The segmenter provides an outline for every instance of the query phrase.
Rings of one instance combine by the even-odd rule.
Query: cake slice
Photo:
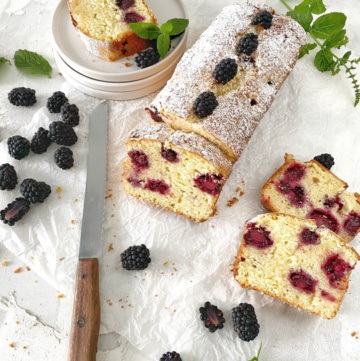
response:
[[[285,154],[285,162],[268,180],[264,185],[262,189],[261,201],[266,208],[270,211],[286,213],[306,218],[314,219],[318,226],[323,225],[327,227],[337,234],[346,241],[349,242],[355,237],[360,230],[360,195],[357,193],[345,192],[348,185],[321,164],[314,159],[307,162],[302,162],[294,159],[293,155],[289,154]]]
[[[232,164],[222,153],[218,148],[203,138],[193,133],[186,133],[172,130],[164,124],[155,124],[133,131],[126,143],[127,157],[123,164],[123,179],[125,192],[144,201],[149,202],[199,222],[205,221],[215,213],[217,200],[224,184],[231,172]]]
[[[235,279],[239,282],[241,286],[259,291],[276,298],[296,307],[328,319],[334,318],[339,309],[344,296],[348,288],[350,274],[360,257],[353,248],[349,246],[338,236],[324,226],[317,227],[315,221],[279,213],[268,213],[255,217],[246,223],[241,246],[237,256],[234,272]]]
[[[148,110],[155,122],[164,122],[175,129],[199,134],[218,146],[232,161],[237,160],[261,119],[270,106],[280,88],[297,61],[300,49],[306,42],[306,34],[302,27],[290,17],[279,15],[269,6],[250,2],[226,6],[209,27],[203,33],[192,47],[188,49],[178,64],[172,77],[149,106]],[[259,17],[267,21],[259,21]]]
[[[96,56],[108,61],[112,61],[135,54],[149,47],[149,40],[143,39],[137,36],[130,28],[129,23],[134,22],[142,22],[157,23],[154,15],[147,5],[143,0],[68,0],[68,7],[72,22],[80,38],[84,43],[88,51]]]

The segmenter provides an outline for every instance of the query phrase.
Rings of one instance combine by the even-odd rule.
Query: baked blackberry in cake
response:
[[[154,15],[147,5],[144,0],[110,0],[106,1],[96,0],[92,1],[80,0],[68,0],[68,6],[71,19],[74,26],[80,38],[84,43],[88,51],[96,56],[108,61],[112,61],[132,55],[148,48],[150,44],[149,40],[138,37],[130,28],[129,23],[134,22],[138,22],[157,23]]]
[[[285,154],[285,163],[267,180],[262,189],[261,200],[264,206],[270,211],[286,213],[306,218],[314,219],[318,226],[324,225],[337,234],[346,241],[349,242],[357,235],[360,230],[360,196],[358,193],[346,192],[348,184],[340,179],[324,166],[314,159],[307,162],[302,162],[297,160],[290,154]]]
[[[267,213],[253,218],[246,223],[241,245],[234,268],[234,276],[241,286],[259,291],[301,309],[328,319],[334,318],[340,307],[348,287],[350,274],[360,257],[354,249],[348,245],[337,235],[324,226],[317,227],[315,220],[301,218],[286,214],[278,213]]]
[[[147,108],[154,122],[164,122],[175,129],[187,132],[193,132],[202,136],[219,147],[230,160],[236,161],[252,135],[259,122],[270,106],[282,84],[297,61],[300,49],[306,42],[306,33],[298,23],[289,17],[275,14],[274,10],[266,5],[245,2],[226,6],[191,48],[187,50],[178,64],[172,77]],[[199,97],[204,98],[203,94],[212,94],[208,105],[198,107]],[[229,62],[229,68],[225,66]]]
[[[224,184],[231,172],[232,164],[218,148],[203,138],[193,133],[175,131],[162,124],[152,124],[148,126],[134,131],[126,143],[127,151],[127,157],[123,164],[123,176],[124,188],[127,193],[135,197],[162,207],[166,209],[185,216],[197,222],[201,222],[206,220],[215,213],[217,200]]]

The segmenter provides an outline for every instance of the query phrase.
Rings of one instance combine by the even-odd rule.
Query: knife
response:
[[[80,241],[79,258],[76,273],[76,281],[72,320],[71,325],[69,353],[68,361],[96,361],[96,356],[100,322],[99,270],[98,258],[101,253],[103,213],[105,196],[107,161],[108,106],[107,102],[102,102],[95,109],[90,116],[89,146],[87,160],[87,175],[83,215]]]

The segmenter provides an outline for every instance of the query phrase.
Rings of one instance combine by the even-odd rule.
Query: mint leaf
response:
[[[10,65],[12,63],[7,59],[3,57],[0,57],[0,66],[6,63],[7,61]]]
[[[32,74],[46,75],[51,79],[51,74],[52,68],[47,60],[43,57],[35,52],[20,49],[15,52],[14,57],[15,66],[19,69]]]
[[[348,42],[348,38],[346,35],[346,30],[342,30],[334,34],[329,38],[326,40],[325,41],[323,45],[326,47],[331,48],[336,47],[334,48],[339,48],[342,46],[347,44]]]
[[[170,22],[172,25],[172,29],[169,35],[174,36],[182,33],[187,27],[189,23],[189,21],[188,19],[184,19],[174,18],[167,21]]]
[[[296,6],[295,5],[294,11],[300,14],[301,13],[307,12],[308,9],[309,11],[309,5],[311,2],[311,0],[305,0],[302,2]]]
[[[298,11],[294,10],[287,12],[287,15],[291,17],[296,21],[303,27],[306,32],[309,32],[311,27],[311,23],[313,19],[311,12],[308,7],[307,8],[304,12],[300,12],[299,8]]]
[[[326,8],[323,2],[323,0],[312,0],[310,4],[310,11],[314,14],[318,15],[324,13],[326,10]]]
[[[348,61],[351,55],[351,51],[348,51],[348,53],[347,51],[339,61],[340,64],[343,65]]]
[[[317,44],[315,43],[307,43],[309,44],[305,44],[301,49],[299,55],[299,59],[308,54],[309,54],[309,52],[317,47]]]
[[[170,46],[170,35],[167,33],[163,33],[159,35],[157,39],[157,49],[159,53],[161,58],[165,58]]]
[[[173,26],[171,22],[169,21],[167,21],[167,22],[161,25],[160,30],[163,33],[169,33],[173,30]]]
[[[152,40],[157,39],[160,33],[160,28],[156,25],[152,23],[139,22],[129,23],[131,30],[132,30],[136,33],[135,34],[142,38]]]
[[[335,66],[335,62],[333,59],[333,55],[330,49],[326,48],[322,49],[318,52],[317,53],[314,60],[314,63],[316,67],[319,71],[324,72],[333,70]]]
[[[342,13],[335,12],[323,15],[316,19],[312,27],[312,34],[316,37],[322,39],[328,39],[332,35],[342,30],[345,25],[346,21],[346,16]]]

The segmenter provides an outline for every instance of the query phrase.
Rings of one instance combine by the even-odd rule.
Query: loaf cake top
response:
[[[150,105],[150,109],[172,119],[175,124],[178,118],[193,123],[193,131],[197,131],[197,127],[202,127],[219,139],[230,146],[239,155],[250,137],[255,124],[259,121],[270,105],[277,91],[297,60],[300,47],[306,43],[306,34],[300,25],[288,16],[274,15],[274,10],[266,5],[247,3],[226,6],[213,22],[202,34],[193,46],[187,50],[177,67],[171,79]],[[225,85],[217,85],[212,74],[216,65],[226,58],[230,58],[240,62],[240,69],[236,78]],[[200,119],[193,113],[193,103],[202,92],[213,91],[218,99],[219,104],[210,116]],[[251,57],[243,55],[241,58],[236,52],[236,47],[240,38],[250,32],[258,33],[259,39],[259,44],[257,49]],[[255,14],[266,9],[273,14],[272,26],[267,30],[252,24]],[[250,104],[252,99],[256,100],[256,106]]]

